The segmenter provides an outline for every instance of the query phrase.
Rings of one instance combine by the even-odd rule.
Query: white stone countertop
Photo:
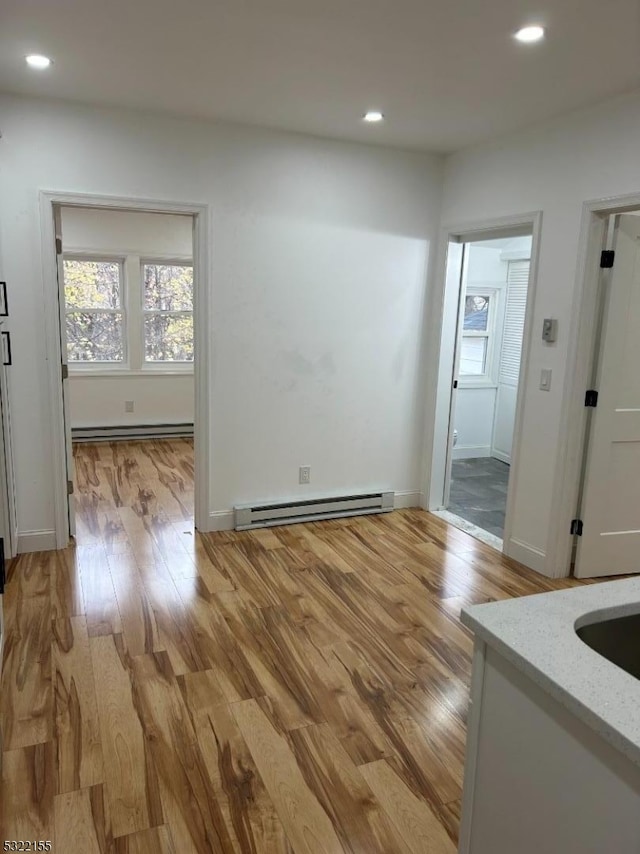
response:
[[[631,578],[462,608],[461,621],[484,641],[640,767],[640,681],[594,651],[577,636],[575,628],[601,620],[640,613],[640,578]]]

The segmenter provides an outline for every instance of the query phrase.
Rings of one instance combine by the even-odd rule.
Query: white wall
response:
[[[490,145],[461,152],[447,161],[443,215],[444,223],[470,222],[539,210],[543,212],[540,258],[529,370],[525,379],[524,420],[514,512],[512,537],[524,559],[553,571],[556,536],[551,499],[564,475],[561,414],[567,379],[567,360],[570,328],[574,317],[579,235],[583,201],[640,192],[640,94],[622,97]],[[558,343],[549,346],[541,340],[542,319],[547,316],[559,319]],[[545,367],[553,371],[551,392],[539,391],[540,370]]]
[[[74,373],[70,364],[71,427],[88,427],[194,423],[194,386],[193,371],[184,376],[169,372],[148,371],[146,376],[131,372],[112,377],[105,373],[89,375]],[[139,272],[138,258],[154,258],[171,255],[174,259],[192,259],[192,218],[184,216],[133,212],[119,212],[62,207],[63,252],[92,252],[136,258],[133,268]],[[125,401],[133,401],[134,413],[125,413]]]
[[[76,375],[70,377],[71,428],[106,427],[120,427],[146,425],[194,424],[194,378],[192,374],[170,376],[150,373],[147,377],[128,373],[121,377],[109,376],[100,377]],[[125,412],[125,401],[133,401],[134,413]]]
[[[465,459],[487,457],[491,455],[492,438],[496,396],[496,386],[491,387],[473,387],[459,388],[456,398],[454,423],[457,431],[457,441],[453,451],[453,459]]]
[[[19,523],[22,532],[53,530],[52,470],[45,360],[42,269],[39,230],[38,190],[45,189],[208,203],[211,213],[211,277],[213,297],[211,385],[212,427],[211,512],[226,514],[236,502],[383,487],[410,494],[406,500],[415,503],[420,492],[427,361],[424,350],[425,294],[430,258],[440,216],[441,158],[234,126],[53,102],[1,97],[3,167],[0,173],[0,241],[12,249],[5,257],[15,335],[12,398],[16,429]],[[311,465],[311,485],[298,487],[298,465]]]

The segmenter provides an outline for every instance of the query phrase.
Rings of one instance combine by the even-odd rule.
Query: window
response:
[[[125,359],[125,317],[124,313],[122,263],[116,260],[84,259],[66,257],[63,262],[68,361],[75,363],[123,363]]]
[[[148,260],[132,253],[122,257],[98,257],[81,254],[63,257],[64,287],[68,360],[71,371],[85,374],[134,373],[147,372],[155,374],[192,372],[194,357],[193,330],[193,267],[191,259],[172,258]]]
[[[193,362],[193,266],[183,264],[159,263],[145,262],[142,266],[144,347],[144,361],[148,363],[169,362]]]
[[[465,296],[460,352],[459,376],[469,380],[479,380],[490,381],[492,370],[493,336],[494,324],[498,295],[497,291],[493,289],[478,290],[469,288]]]

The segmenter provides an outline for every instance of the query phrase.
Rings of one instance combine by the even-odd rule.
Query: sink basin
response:
[[[614,618],[588,624],[576,629],[576,633],[582,641],[595,651],[634,677],[640,679],[640,613],[627,616]]]

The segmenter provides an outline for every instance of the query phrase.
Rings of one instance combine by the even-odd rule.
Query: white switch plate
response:
[[[542,369],[540,377],[540,390],[546,391],[550,391],[551,385],[552,375],[552,371],[549,369]]]
[[[125,412],[128,413],[133,413],[134,411],[134,401],[125,401]]]
[[[299,484],[306,484],[310,483],[310,466],[300,466],[299,471]]]

